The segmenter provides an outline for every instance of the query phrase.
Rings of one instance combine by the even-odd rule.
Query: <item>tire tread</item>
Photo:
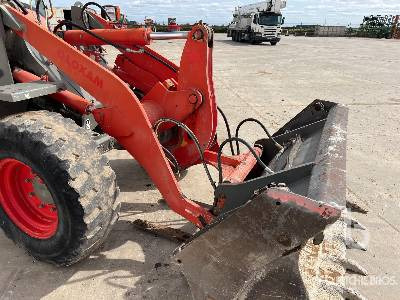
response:
[[[64,195],[72,201],[76,215],[83,215],[79,220],[75,220],[80,228],[82,233],[77,236],[69,249],[59,256],[50,259],[49,262],[62,266],[69,266],[85,258],[97,248],[104,240],[117,220],[120,206],[118,202],[118,190],[115,173],[111,168],[106,157],[99,152],[89,132],[78,126],[72,120],[67,119],[56,113],[45,111],[31,111],[25,113],[9,116],[0,121],[0,131],[4,134],[20,134],[30,137],[30,143],[40,146],[44,151],[43,156],[55,163],[60,172],[68,177],[64,191]]]

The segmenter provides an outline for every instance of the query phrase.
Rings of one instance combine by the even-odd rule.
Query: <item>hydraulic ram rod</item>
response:
[[[188,35],[189,32],[185,31],[180,31],[178,32],[151,32],[150,35],[150,39],[155,40],[163,40],[182,39],[187,39]]]

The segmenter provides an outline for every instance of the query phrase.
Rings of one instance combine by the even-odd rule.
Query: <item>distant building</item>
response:
[[[347,28],[346,26],[316,26],[314,36],[325,37],[342,37],[346,36],[346,32]]]

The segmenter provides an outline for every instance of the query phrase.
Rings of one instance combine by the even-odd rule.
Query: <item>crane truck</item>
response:
[[[240,42],[250,42],[253,44],[258,44],[264,42],[269,42],[274,46],[281,40],[281,26],[284,22],[284,17],[282,17],[281,10],[286,7],[286,0],[268,0],[261,2],[237,7],[234,12],[232,21],[228,28],[228,37],[231,37],[233,41]]]

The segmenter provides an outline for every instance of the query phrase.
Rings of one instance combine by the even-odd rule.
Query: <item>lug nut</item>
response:
[[[190,104],[194,104],[193,105],[197,103],[198,101],[198,99],[196,95],[193,94],[189,96],[189,100]]]

